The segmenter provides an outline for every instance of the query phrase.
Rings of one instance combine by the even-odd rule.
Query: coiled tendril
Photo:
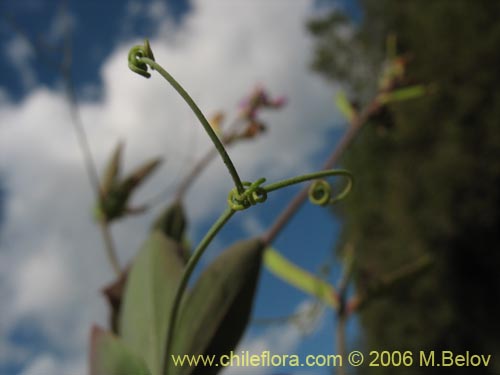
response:
[[[333,190],[331,186],[327,181],[322,179],[314,181],[309,188],[308,196],[311,203],[322,206],[330,205],[335,203],[341,200],[350,192],[352,185],[352,181],[350,178],[347,185],[341,193],[333,197],[332,196]]]
[[[303,175],[292,178],[267,185],[263,189],[268,193],[275,190],[278,190],[284,187],[308,181],[314,180],[309,189],[309,199],[311,203],[324,206],[326,205],[335,203],[343,199],[348,195],[352,188],[353,182],[353,175],[348,171],[339,169],[337,170],[334,169],[330,170],[326,170]],[[340,176],[347,178],[347,184],[340,193],[332,197],[332,189],[330,184],[322,178]]]
[[[245,188],[244,193],[239,193],[236,188],[232,189],[228,195],[228,203],[230,208],[235,211],[244,210],[255,204],[263,202],[267,199],[267,194],[273,191],[282,189],[282,188],[307,181],[315,180],[309,189],[309,200],[314,204],[323,206],[335,203],[345,198],[349,193],[352,188],[353,182],[353,178],[351,173],[345,170],[325,170],[322,171],[303,175],[273,183],[266,186],[261,186],[267,179],[262,178],[252,183],[246,182],[242,183]],[[347,183],[343,190],[338,194],[332,197],[332,189],[329,183],[322,178],[341,175],[347,179]]]
[[[148,65],[140,60],[141,58],[146,57],[154,61],[154,56],[148,40],[146,39],[143,45],[134,46],[130,49],[128,57],[128,65],[130,69],[134,72],[143,76],[149,79],[151,75],[148,71]],[[151,69],[155,69],[152,66]]]
[[[229,192],[228,197],[228,203],[230,208],[235,211],[243,210],[248,208],[258,203],[266,202],[267,196],[267,191],[263,187],[259,186],[267,180],[265,178],[261,178],[256,181],[252,183],[248,182],[242,182],[242,184],[245,188],[244,192],[240,194],[236,188],[234,188]]]
[[[348,181],[346,185],[342,191],[338,194],[332,197],[333,190],[330,184],[324,179],[316,180],[310,185],[308,194],[310,202],[317,205],[324,206],[333,204],[343,199],[348,195],[352,188],[353,180],[351,174],[344,176],[348,177]]]
[[[330,202],[332,190],[330,185],[327,181],[322,179],[323,180],[316,180],[310,185],[308,194],[310,202],[317,205],[325,206],[329,204]]]

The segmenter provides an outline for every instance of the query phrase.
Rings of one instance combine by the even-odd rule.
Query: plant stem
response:
[[[59,69],[65,83],[66,96],[70,112],[71,122],[73,125],[84,161],[85,168],[93,191],[95,201],[98,202],[101,198],[101,189],[96,165],[92,155],[89,141],[79,112],[73,81],[71,76],[72,54],[72,50],[71,33],[67,24],[66,29],[64,43],[64,57]],[[100,227],[103,238],[108,259],[117,276],[121,275],[121,270],[116,253],[116,250],[110,229],[108,221],[100,221]],[[66,8],[67,4],[65,0],[62,5]]]
[[[348,129],[332,153],[324,164],[323,169],[328,169],[333,168],[348,147],[353,141],[361,129],[373,112],[374,112],[380,107],[376,97],[365,109],[359,116],[355,117]],[[289,204],[278,217],[268,231],[265,232],[261,237],[261,239],[265,245],[270,245],[306,200],[308,196],[308,190],[309,186],[306,186],[291,200]]]
[[[99,225],[100,227],[103,238],[105,245],[106,253],[109,261],[116,275],[119,276],[121,275],[121,268],[115,250],[114,252],[115,247],[109,224],[107,221],[100,221]]]
[[[339,306],[337,312],[336,341],[336,348],[337,352],[341,357],[344,362],[347,358],[347,347],[345,330],[347,321],[350,315],[347,302],[347,290],[352,277],[353,268],[354,252],[352,245],[348,244],[345,250],[345,256],[343,271],[339,284],[338,291]],[[345,364],[344,364],[338,368],[338,375],[346,375]]]
[[[338,355],[342,358],[342,362],[344,362],[347,358],[346,353],[346,337],[345,333],[347,317],[343,311],[346,310],[340,310],[337,314],[336,337],[336,351]],[[346,375],[346,363],[343,363],[342,366],[338,366],[337,375]]]
[[[205,157],[200,158],[191,170],[183,179],[179,185],[176,191],[175,196],[175,200],[180,201],[194,181],[207,166],[214,158],[217,154],[217,149],[211,149],[203,156]]]
[[[163,375],[167,374],[169,359],[171,353],[172,345],[177,317],[180,310],[181,303],[191,275],[199,261],[205,250],[216,235],[233,215],[237,211],[227,208],[208,231],[197,247],[188,261],[175,295],[172,310],[169,319],[165,350],[165,356],[163,364]]]
[[[189,188],[195,180],[208,165],[217,155],[217,149],[212,148],[202,157],[198,161],[187,175],[183,179],[179,185],[174,196],[176,200],[180,201],[186,193]],[[236,138],[236,134],[234,132],[230,132],[222,137],[221,142],[226,148],[231,145]],[[237,121],[232,125],[236,125],[239,123]],[[230,127],[234,129],[234,126]]]
[[[172,86],[181,96],[185,100],[200,122],[211,139],[224,162],[230,174],[239,193],[243,193],[244,189],[240,178],[223,144],[216,134],[199,108],[193,100],[180,84],[160,65],[153,60],[147,57],[141,57],[139,60],[144,63],[148,64],[152,68],[158,71]]]

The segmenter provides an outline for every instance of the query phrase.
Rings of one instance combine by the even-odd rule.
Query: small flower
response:
[[[286,104],[286,98],[282,96],[277,98],[271,98],[265,89],[259,84],[254,90],[249,97],[243,100],[241,104],[241,117],[250,120],[255,120],[258,114],[258,111],[263,108],[271,108],[276,109],[280,108]]]

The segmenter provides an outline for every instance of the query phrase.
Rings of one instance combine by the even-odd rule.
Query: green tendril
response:
[[[310,186],[308,196],[311,203],[318,205],[325,206],[329,204],[331,197],[332,190],[330,184],[325,180],[315,180]]]
[[[267,180],[265,178],[261,178],[256,181],[252,183],[248,182],[241,182],[245,189],[243,193],[239,193],[236,187],[229,192],[227,200],[230,208],[235,211],[238,211],[246,209],[258,203],[266,202],[267,198],[267,191],[263,188],[259,186]]]
[[[264,190],[268,193],[272,191],[281,189],[288,186],[311,180],[317,180],[312,183],[309,192],[309,199],[314,204],[325,206],[326,205],[335,203],[345,198],[351,190],[353,185],[353,176],[348,170],[338,170],[332,169],[303,175],[277,182],[263,187]],[[332,196],[332,187],[324,180],[321,178],[332,177],[334,176],[341,176],[347,178],[347,182],[345,187],[340,193],[333,197]]]
[[[260,186],[267,180],[262,177],[253,183],[247,182],[242,183],[245,188],[244,193],[239,193],[235,187],[229,192],[227,200],[230,208],[235,211],[239,211],[244,210],[256,204],[266,201],[268,193],[296,184],[308,181],[315,180],[311,185],[309,192],[309,198],[312,203],[323,206],[335,203],[343,199],[348,195],[352,188],[353,182],[353,177],[351,173],[345,170],[327,170],[303,175],[273,183],[266,186]],[[332,189],[329,183],[321,178],[333,176],[341,176],[347,178],[347,183],[343,190],[338,194],[332,197]]]
[[[146,38],[144,45],[140,45],[132,47],[129,52],[128,59],[128,66],[132,71],[145,77],[149,79],[151,75],[148,71],[148,65],[140,59],[144,58],[148,58],[154,61],[154,56],[148,40]],[[151,67],[153,70],[155,68]]]
[[[244,187],[234,165],[222,143],[206,118],[194,101],[179,83],[160,65],[155,60],[149,43],[146,39],[144,45],[131,47],[128,58],[129,67],[132,71],[148,78],[152,75],[148,72],[148,67],[156,71],[173,87],[189,106],[204,128],[210,138],[225,164],[237,190],[240,194],[244,194]]]

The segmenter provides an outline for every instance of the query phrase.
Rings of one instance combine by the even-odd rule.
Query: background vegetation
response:
[[[314,68],[329,79],[340,80],[350,90],[352,98],[361,103],[377,86],[373,79],[380,70],[386,36],[392,33],[397,37],[399,54],[404,56],[408,77],[417,82],[432,83],[433,94],[420,99],[392,104],[371,121],[343,159],[343,165],[355,174],[358,187],[348,201],[340,207],[344,222],[340,250],[347,241],[353,244],[359,256],[356,289],[364,290],[379,277],[418,256],[427,254],[433,257],[433,267],[425,273],[379,297],[361,315],[365,348],[381,350],[451,350],[456,353],[468,351],[481,354],[492,354],[494,363],[488,368],[481,370],[483,374],[499,374],[500,343],[498,339],[500,307],[499,247],[500,209],[500,90],[500,25],[498,21],[500,1],[435,1],[363,0],[363,18],[358,24],[336,13],[326,18],[312,22],[309,27],[318,40]],[[444,368],[427,368],[426,373],[447,373]],[[405,374],[421,373],[421,369],[415,367],[406,369]],[[398,369],[386,369],[378,373],[401,373]]]

